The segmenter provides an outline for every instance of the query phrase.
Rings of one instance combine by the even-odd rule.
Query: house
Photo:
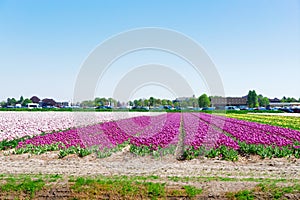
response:
[[[56,102],[56,106],[58,107],[67,108],[71,107],[71,102]]]
[[[227,106],[247,106],[247,98],[245,97],[211,97],[211,101],[212,107]]]
[[[29,99],[33,102],[31,103],[39,103],[41,101],[40,98],[36,97],[38,96],[34,96]]]
[[[56,104],[55,100],[46,98],[44,99],[40,102],[40,106],[43,107],[52,107],[56,106]]]
[[[269,99],[269,102],[272,103],[280,103],[281,102],[280,99],[276,98],[272,99]]]

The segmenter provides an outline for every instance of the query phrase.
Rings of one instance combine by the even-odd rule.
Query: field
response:
[[[286,198],[295,199],[300,198],[300,158],[300,117],[291,117],[237,114],[229,114],[225,116],[202,113],[107,113],[37,112],[0,112],[0,168],[0,196],[7,198],[39,198],[54,197],[49,191],[54,191],[64,199],[123,198],[130,199],[183,198],[208,199],[206,198],[248,199],[261,197],[262,199],[279,198]],[[23,186],[28,181],[29,187]]]

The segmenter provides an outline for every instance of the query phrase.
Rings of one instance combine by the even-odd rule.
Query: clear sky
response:
[[[242,96],[247,94],[248,90],[254,89],[260,94],[270,97],[292,96],[298,99],[300,94],[300,0],[255,0],[201,1],[197,0],[191,1],[154,0],[148,1],[128,0],[70,1],[48,0],[44,1],[32,0],[0,0],[0,100],[5,100],[8,96],[17,98],[21,95],[27,98],[37,94],[40,98],[50,97],[59,100],[69,100],[73,98],[74,85],[82,64],[92,50],[108,38],[121,32],[142,27],[157,27],[171,29],[187,35],[201,45],[213,61],[222,79],[226,96]],[[165,53],[148,51],[141,53],[134,53],[115,62],[100,81],[95,96],[111,96],[112,92],[120,77],[134,66],[145,63],[166,63],[173,66],[190,84],[196,96],[208,91],[203,81],[189,70],[187,64]],[[137,97],[143,96],[172,97],[172,94],[157,86],[148,86],[132,96]]]

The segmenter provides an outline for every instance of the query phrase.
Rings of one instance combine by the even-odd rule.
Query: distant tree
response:
[[[105,98],[95,98],[95,105],[100,106],[106,106],[108,104],[108,100]]]
[[[11,105],[11,98],[7,98],[6,106],[7,105]]]
[[[149,107],[150,109],[150,101],[148,99],[144,99],[146,100],[143,100],[143,106]]]
[[[24,98],[22,95],[17,103],[22,104],[23,104]]]
[[[134,104],[134,106],[138,106],[138,100],[135,99],[133,102]]]
[[[6,102],[5,101],[1,101],[0,104],[1,107],[5,107],[6,106]]]
[[[255,90],[250,91],[252,90],[250,90],[247,97],[248,105],[250,108],[258,107],[259,105],[258,101],[258,97],[255,91]]]
[[[297,100],[293,97],[288,97],[286,101],[290,103],[291,102],[296,102]]]
[[[108,98],[108,100],[107,100],[110,106],[115,107],[113,106],[117,106],[117,100],[116,100],[112,98]],[[118,107],[120,107],[119,105]]]
[[[197,107],[198,107],[198,105],[199,103],[197,98],[191,97],[193,98],[189,98],[188,101],[188,106]]]
[[[293,102],[297,102],[297,99],[293,97],[285,97],[285,96],[279,101],[284,102],[290,102],[288,103]],[[299,100],[300,100],[300,99],[299,98]]]
[[[143,100],[141,99],[140,98],[137,102],[137,106],[143,106],[144,104]]]
[[[186,101],[181,101],[180,104],[181,107],[188,107],[188,102]]]
[[[267,107],[270,103],[269,99],[266,97],[262,97],[264,96],[260,94],[259,96],[258,94],[258,100],[259,106],[263,107]]]
[[[202,94],[198,99],[198,103],[199,107],[209,107],[211,103],[209,98],[206,94]]]
[[[100,104],[101,98],[97,97],[94,99],[94,102],[95,106],[102,106]],[[87,101],[84,101],[84,103],[87,103]]]
[[[166,99],[162,99],[164,100],[161,100],[161,103],[163,106],[168,104],[167,100]]]
[[[161,99],[155,99],[155,103],[156,107],[157,105],[161,105],[162,103]]]
[[[155,104],[155,98],[154,97],[150,97],[149,100],[149,109],[152,105],[152,108]]]
[[[177,101],[176,101],[174,102],[173,103],[174,107],[179,107],[180,105],[181,104]]]
[[[284,96],[281,100],[281,102],[286,102],[287,98]]]
[[[133,106],[135,104],[131,101],[128,102],[129,106]]]
[[[27,98],[22,101],[22,106],[26,106],[28,103],[32,103],[33,102],[29,99]]]
[[[84,101],[83,101],[79,104],[83,107],[94,107],[95,106],[95,102],[91,100],[86,100]]]
[[[266,97],[264,97],[260,99],[259,104],[260,106],[267,107],[270,103],[268,98]]]
[[[14,106],[15,106],[17,102],[15,98],[11,98],[13,99],[10,99],[10,101],[9,105]]]

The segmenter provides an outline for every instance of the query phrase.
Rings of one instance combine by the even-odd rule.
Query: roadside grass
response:
[[[28,199],[33,199],[37,193],[42,190],[50,190],[52,186],[59,182],[69,185],[70,192],[75,199],[81,199],[81,197],[92,199],[96,197],[105,198],[108,196],[112,198],[139,199],[164,199],[168,197],[178,196],[189,197],[194,197],[201,193],[203,189],[187,185],[181,187],[171,188],[166,183],[164,178],[155,175],[147,176],[116,176],[80,177],[72,176],[66,177],[62,175],[58,174],[43,175],[43,174],[28,175],[24,174],[17,175],[7,174],[0,174],[0,195],[13,195],[17,198],[25,196]]]
[[[254,196],[253,191],[247,190],[241,190],[243,191],[239,191],[235,193],[230,192],[226,194],[226,196],[228,199],[245,200],[254,200]]]
[[[271,199],[280,199],[285,196],[283,195],[290,194],[300,193],[300,184],[295,184],[291,186],[287,186],[281,187],[283,186],[278,186],[274,183],[259,183],[254,189],[250,190],[243,190],[236,192],[228,192],[225,196],[229,199],[238,200],[249,200],[256,199],[256,196],[264,194],[266,198]]]
[[[259,195],[265,195],[274,199],[280,199],[286,194],[300,193],[300,181],[293,179],[238,178],[224,177],[180,177],[176,176],[160,177],[156,175],[146,176],[100,176],[88,177],[66,176],[58,174],[52,174],[46,175],[40,174],[30,175],[22,174],[18,175],[4,174],[0,174],[0,195],[14,194],[17,197],[25,197],[32,200],[37,195],[50,189],[57,184],[62,184],[67,185],[68,191],[73,199],[93,199],[97,198],[132,199],[165,199],[171,197],[176,197],[192,199],[196,199],[206,191],[201,188],[195,187],[198,183],[214,181],[227,182],[254,182],[258,184],[251,190],[244,190],[226,193],[226,198],[231,199],[254,199]]]
[[[300,183],[300,180],[296,179],[292,179],[274,178],[275,179],[267,178],[241,178],[221,177],[216,176],[210,177],[205,176],[193,177],[182,177],[174,176],[170,176],[166,178],[170,181],[177,182],[206,182],[213,181],[232,182],[242,181],[245,182],[253,182],[269,184],[286,183],[291,183],[295,184]]]
[[[284,194],[299,193],[300,191],[300,183],[292,185],[293,186],[286,186],[282,187],[275,185],[277,184],[272,183],[266,184],[262,183],[258,185],[257,188],[253,189],[256,191],[256,190],[260,192],[266,192],[271,194],[273,199],[280,199]]]
[[[46,184],[44,180],[41,179],[31,178],[29,176],[21,179],[17,178],[11,177],[6,178],[4,183],[0,184],[0,191],[3,192],[9,192],[7,193],[14,192],[18,192],[27,194],[31,197],[30,198],[34,197],[35,192],[41,190],[45,185]]]
[[[187,185],[177,188],[168,188],[165,181],[157,176],[149,176],[145,177],[139,176],[135,177],[119,176],[107,177],[101,176],[103,177],[92,178],[88,178],[78,177],[75,181],[73,176],[70,180],[75,184],[70,188],[76,193],[80,193],[89,194],[88,198],[92,198],[95,196],[103,195],[108,193],[113,196],[117,198],[136,199],[136,198],[143,199],[157,199],[164,198],[172,196],[177,196],[194,197],[197,195],[202,193],[202,189]]]

